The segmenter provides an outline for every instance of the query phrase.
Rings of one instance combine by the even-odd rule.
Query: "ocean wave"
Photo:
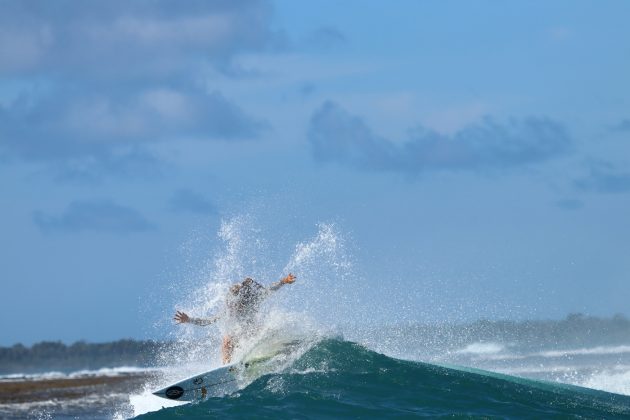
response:
[[[588,348],[584,348],[561,350],[551,350],[535,353],[533,355],[537,356],[554,358],[552,357],[562,357],[580,355],[604,355],[619,354],[630,353],[630,345],[620,345],[618,346],[599,346]]]
[[[6,382],[10,381],[31,380],[73,379],[85,377],[111,377],[138,374],[146,374],[160,370],[160,368],[149,368],[129,366],[121,366],[123,367],[103,368],[92,370],[81,370],[70,372],[63,372],[55,371],[32,374],[20,374],[22,373],[0,375],[0,381]]]
[[[466,357],[474,361],[503,361],[533,359],[556,359],[579,356],[593,356],[630,355],[630,345],[604,346],[585,347],[573,349],[554,349],[532,352],[519,352],[517,346],[511,346],[496,342],[475,342],[448,354],[457,358]]]
[[[436,417],[458,415],[466,416],[533,417],[568,417],[578,415],[589,418],[609,418],[630,416],[630,397],[584,388],[538,381],[472,369],[451,367],[394,359],[353,343],[334,339],[326,339],[315,345],[288,367],[278,372],[262,376],[234,394],[223,398],[211,398],[200,403],[167,408],[138,418],[155,419],[178,417],[189,418],[241,416],[253,416],[279,418],[312,417],[382,417],[420,415]]]
[[[468,345],[464,348],[456,351],[454,353],[461,354],[486,355],[491,354],[493,355],[502,352],[505,348],[505,346],[499,343],[491,342],[477,342]]]
[[[627,366],[622,369],[618,367],[614,369],[607,369],[593,374],[587,379],[582,382],[581,385],[590,388],[615,392],[621,394],[630,395],[630,367]]]

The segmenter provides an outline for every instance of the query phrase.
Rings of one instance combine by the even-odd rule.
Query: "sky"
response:
[[[380,322],[494,319],[557,319],[575,311],[603,317],[630,312],[630,38],[628,1],[390,1],[365,0],[331,1],[257,0],[94,2],[0,1],[0,345],[29,344],[43,340],[94,341],[158,337],[177,304],[178,289],[214,281],[198,273],[228,246],[219,234],[226,225],[245,218],[246,240],[271,243],[269,256],[259,255],[261,271],[277,279],[294,249],[317,235],[322,225],[332,226],[350,254],[353,280],[347,283],[362,303],[356,314],[378,306]]]

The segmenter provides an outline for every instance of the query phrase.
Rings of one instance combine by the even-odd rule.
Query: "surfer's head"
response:
[[[238,295],[239,293],[249,291],[255,283],[254,280],[248,277],[244,279],[241,283],[234,284],[234,285],[230,287],[230,293],[234,295]]]
[[[237,284],[235,284],[229,288],[230,292],[233,295],[238,295],[242,286],[241,282]]]

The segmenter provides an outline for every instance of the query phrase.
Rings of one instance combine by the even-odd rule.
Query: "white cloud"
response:
[[[546,118],[513,119],[499,123],[488,117],[469,125],[451,135],[446,135],[421,127],[410,130],[408,139],[403,142],[393,142],[374,133],[361,118],[350,114],[335,103],[326,102],[312,116],[309,132],[309,138],[315,158],[321,161],[333,161],[365,170],[397,172],[413,174],[433,170],[465,170],[480,171],[494,169],[505,169],[542,162],[549,159],[565,155],[573,149],[573,142],[561,124]]]

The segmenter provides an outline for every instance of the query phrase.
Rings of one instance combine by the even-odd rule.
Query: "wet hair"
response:
[[[247,295],[251,294],[256,290],[263,288],[263,286],[259,284],[251,278],[247,277],[240,283],[235,284],[230,287],[230,292],[234,295],[238,295],[242,293]]]
[[[239,283],[231,286],[229,290],[231,294],[236,295],[238,295],[243,284]]]

